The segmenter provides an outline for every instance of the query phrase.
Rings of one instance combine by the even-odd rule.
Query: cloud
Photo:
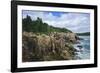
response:
[[[50,12],[36,11],[32,11],[24,10],[23,13],[23,17],[24,19],[27,15],[31,16],[32,20],[36,20],[38,16],[39,17],[43,19],[42,20],[50,25],[55,26],[53,27],[57,27],[66,28],[72,30],[74,32],[89,32],[90,30],[90,14],[88,13],[82,13],[68,12],[67,13],[61,12]]]

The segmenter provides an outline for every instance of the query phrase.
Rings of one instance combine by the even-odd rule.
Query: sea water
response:
[[[76,49],[75,55],[75,59],[90,59],[90,36],[80,36],[78,37],[83,39],[78,41],[80,42],[76,44],[74,44],[74,48]],[[80,45],[81,47],[82,48],[79,47]]]

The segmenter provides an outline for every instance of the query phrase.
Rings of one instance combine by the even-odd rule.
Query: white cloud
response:
[[[66,13],[62,13],[60,16],[60,17],[55,16],[51,13],[53,12],[47,12],[33,11],[23,11],[23,18],[27,17],[25,16],[27,15],[32,16],[30,17],[34,20],[38,19],[36,18],[38,17],[42,18],[42,20],[50,25],[54,26],[55,27],[67,28],[75,32],[89,32],[90,28],[90,15],[87,13],[71,13],[73,12]]]

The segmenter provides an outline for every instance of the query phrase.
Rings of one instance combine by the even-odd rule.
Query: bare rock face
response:
[[[67,33],[67,35],[66,35],[70,42],[75,43],[76,42],[78,37],[77,36],[75,33],[69,33],[71,32]]]
[[[65,40],[65,42],[70,42],[75,43],[79,38],[76,34],[71,32],[65,33],[61,32],[63,33],[55,33],[54,36],[56,39],[61,39],[61,38]]]

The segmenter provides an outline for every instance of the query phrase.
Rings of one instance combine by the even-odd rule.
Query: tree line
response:
[[[22,28],[23,26],[22,30],[24,31],[38,33],[43,33],[56,32],[67,32],[65,33],[70,32],[71,32],[71,31],[65,28],[60,28],[51,26],[44,22],[43,22],[41,18],[37,17],[37,20],[32,20],[30,16],[28,14],[25,19],[24,17],[22,20]]]

